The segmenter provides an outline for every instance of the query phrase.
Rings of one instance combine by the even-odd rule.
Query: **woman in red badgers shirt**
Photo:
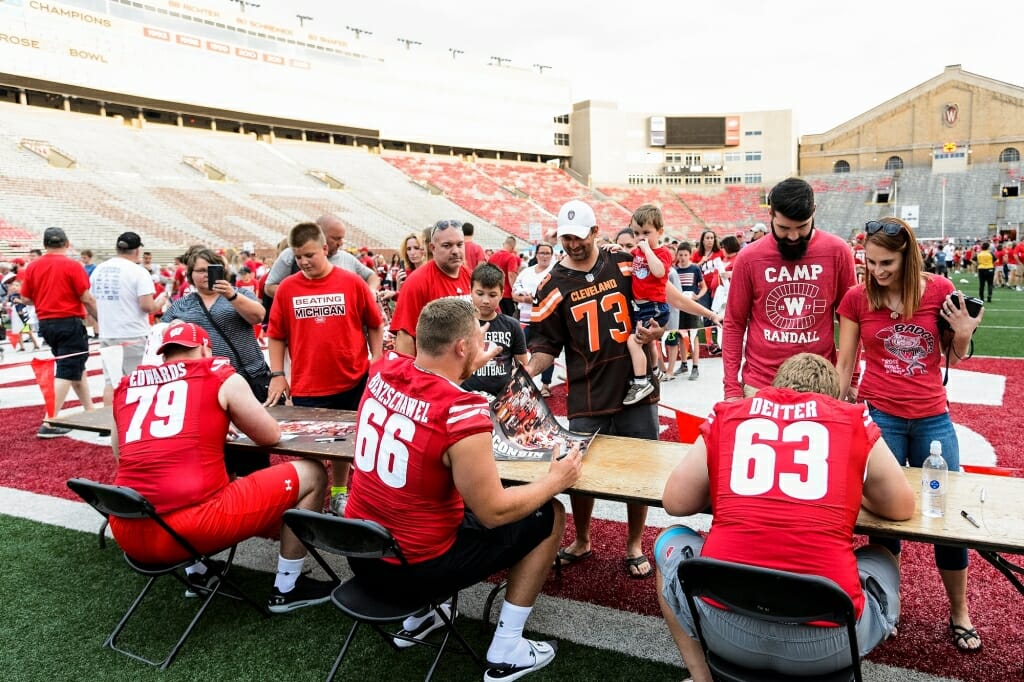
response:
[[[692,263],[700,266],[708,290],[703,297],[697,302],[710,309],[716,292],[721,282],[720,276],[724,268],[723,252],[717,234],[709,229],[703,231],[696,250],[692,255]],[[720,345],[715,344],[711,334],[712,324],[705,317],[705,336],[709,350],[709,354],[713,356],[721,354]]]
[[[947,278],[924,272],[921,252],[912,230],[901,220],[892,217],[867,223],[865,246],[867,280],[849,289],[839,307],[840,325],[837,367],[841,377],[841,397],[865,402],[871,417],[900,464],[921,467],[934,440],[942,444],[942,455],[950,471],[959,471],[959,454],[957,437],[948,412],[946,392],[942,382],[941,369],[944,354],[953,366],[966,354],[970,340],[982,317],[971,318],[961,297],[955,306],[953,296],[962,297]],[[935,558],[950,604],[949,629],[955,646],[962,652],[980,651],[982,642],[971,622],[967,601],[967,550],[959,548],[935,545]],[[861,343],[865,350],[866,365],[859,389],[849,387]],[[940,316],[951,325],[954,334],[944,340],[939,329]],[[870,538],[899,555],[899,541]]]

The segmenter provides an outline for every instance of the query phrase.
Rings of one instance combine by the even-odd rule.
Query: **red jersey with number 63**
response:
[[[115,484],[130,487],[146,497],[160,514],[197,504],[229,483],[224,463],[224,447],[229,421],[226,411],[219,405],[218,396],[223,382],[235,372],[227,358],[213,357],[200,359],[175,361],[155,366],[142,366],[123,378],[113,394],[113,410],[119,446],[119,458]]]
[[[480,433],[492,433],[489,405],[481,395],[467,391],[443,377],[415,366],[413,358],[394,352],[389,352],[370,367],[369,376],[359,409],[355,442],[354,471],[345,517],[377,521],[392,533],[409,563],[419,563],[440,556],[452,546],[464,515],[464,502],[454,484],[450,468],[444,464],[443,455],[451,446],[467,437]]]
[[[850,405],[826,396],[787,389],[766,388],[747,400],[717,403],[701,431],[707,445],[709,482],[714,519],[702,555],[722,560],[829,578],[851,596],[858,618],[864,603],[852,542],[854,525],[859,512],[868,453],[881,435],[863,405]]]

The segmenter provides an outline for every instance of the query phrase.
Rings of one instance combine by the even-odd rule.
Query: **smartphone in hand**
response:
[[[209,264],[207,273],[208,277],[209,288],[213,288],[214,283],[220,280],[225,280],[225,275],[224,266],[219,264]]]

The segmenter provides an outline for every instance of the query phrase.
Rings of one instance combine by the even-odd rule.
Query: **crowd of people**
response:
[[[286,508],[322,509],[380,523],[398,539],[409,565],[386,560],[352,560],[353,572],[379,589],[445,595],[510,568],[508,589],[486,658],[485,680],[513,680],[550,664],[558,646],[522,637],[526,622],[551,566],[569,567],[591,558],[594,498],[570,494],[574,540],[561,547],[567,512],[553,496],[573,486],[586,463],[577,448],[556,449],[547,475],[528,485],[504,489],[493,460],[490,397],[503,390],[517,362],[550,394],[554,361],[563,356],[569,430],[657,441],[660,386],[681,373],[698,382],[701,350],[723,359],[722,396],[693,447],[665,484],[663,503],[670,514],[687,515],[714,508],[714,524],[706,538],[681,525],[662,532],[650,557],[641,545],[647,506],[629,503],[622,572],[638,581],[655,575],[666,623],[694,680],[710,679],[675,572],[679,562],[697,555],[831,577],[857,606],[859,640],[864,654],[894,631],[899,612],[899,544],[879,539],[854,553],[852,528],[861,506],[895,521],[911,517],[914,501],[899,466],[919,466],[936,439],[950,470],[958,470],[958,448],[939,367],[962,359],[982,316],[972,317],[947,277],[968,265],[982,272],[1007,259],[1006,285],[1020,288],[1024,247],[920,245],[908,224],[894,217],[869,222],[850,242],[816,227],[814,194],[807,182],[791,177],[771,190],[768,222],[731,236],[705,231],[696,244],[666,238],[662,212],[654,205],[639,206],[627,227],[606,236],[588,203],[574,199],[560,208],[555,226],[525,252],[514,236],[492,253],[472,242],[473,226],[449,219],[403,237],[392,257],[344,250],[345,225],[330,214],[292,227],[274,258],[232,257],[206,246],[191,247],[170,272],[152,263],[135,231],[118,236],[115,257],[96,265],[86,250],[76,262],[63,229],[47,228],[42,253],[18,274],[11,292],[20,307],[33,306],[39,333],[56,358],[57,411],[73,389],[86,409],[93,409],[85,368],[92,325],[104,354],[105,402],[114,406],[118,483],[139,489],[200,552],[275,530]],[[315,459],[271,465],[266,457],[223,457],[229,425],[265,446],[281,437],[277,424],[261,407],[280,403],[358,411],[354,466],[328,471]],[[818,674],[844,665],[839,638],[779,624],[766,629],[752,620],[702,603],[701,619],[729,642],[736,662],[794,674]],[[268,608],[277,613],[325,602],[333,586],[301,574],[305,551],[285,528]],[[949,599],[950,638],[960,651],[978,651],[982,642],[967,609],[967,552],[936,546],[936,562]],[[111,524],[125,551],[147,562],[179,560],[143,520]],[[402,623],[402,635],[422,639],[444,622],[425,612]],[[174,371],[156,372],[142,360],[156,320],[166,323],[155,351]],[[202,587],[204,565],[189,568],[189,580]],[[68,431],[42,424],[39,437],[59,437]]]

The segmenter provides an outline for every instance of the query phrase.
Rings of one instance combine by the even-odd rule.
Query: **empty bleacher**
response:
[[[677,194],[659,187],[615,186],[602,186],[598,188],[601,193],[611,198],[630,211],[635,211],[639,206],[649,203],[657,205],[661,208],[666,228],[666,235],[676,239],[696,240],[706,225]]]

